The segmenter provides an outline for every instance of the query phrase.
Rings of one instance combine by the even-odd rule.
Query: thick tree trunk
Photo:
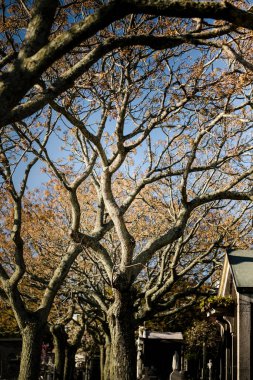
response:
[[[104,380],[104,375],[105,359],[105,347],[102,345],[99,346],[100,352],[100,380]]]
[[[108,314],[108,318],[110,330],[111,338],[110,372],[110,380],[136,380],[136,353],[134,329],[133,316],[133,309],[132,300],[129,292],[120,292],[116,290],[114,292],[115,300]]]
[[[43,330],[42,325],[35,321],[33,322],[27,323],[26,327],[21,331],[22,337],[22,350],[21,357],[20,370],[18,380],[37,380],[39,376],[40,369],[41,347],[42,346]]]
[[[56,325],[51,328],[51,331],[53,336],[53,340],[55,356],[55,380],[63,380],[64,376],[65,356],[66,349],[67,345],[67,334],[64,329],[64,326],[60,325]]]
[[[66,349],[65,360],[64,376],[64,380],[72,380],[74,379],[75,363],[75,357],[78,347],[79,346],[73,345],[68,345]]]
[[[101,380],[106,380],[110,379],[110,371],[111,353],[111,345],[110,340],[108,336],[106,336],[106,340],[104,349],[104,353],[105,355],[103,369],[101,366],[101,370],[103,373],[103,375],[101,375]]]

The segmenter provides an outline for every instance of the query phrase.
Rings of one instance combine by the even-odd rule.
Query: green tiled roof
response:
[[[231,269],[235,282],[236,287],[238,292],[245,293],[249,293],[253,292],[253,250],[236,250],[228,253],[228,258]]]

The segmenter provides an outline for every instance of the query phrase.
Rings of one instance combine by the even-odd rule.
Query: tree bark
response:
[[[79,346],[75,345],[68,344],[68,345],[66,348],[65,361],[64,376],[64,380],[72,380],[74,379],[75,363],[75,357],[78,347]]]
[[[114,290],[115,299],[113,304],[108,313],[108,319],[111,337],[110,373],[110,380],[136,380],[136,351],[135,342],[133,309],[132,298],[129,293],[116,290]],[[109,380],[109,378],[105,379]]]
[[[51,331],[53,336],[53,340],[55,356],[55,380],[63,380],[64,376],[65,356],[66,349],[67,345],[67,334],[64,329],[64,326],[60,325],[56,325],[51,328]]]
[[[101,365],[101,372],[103,372],[103,375],[101,375],[101,380],[108,380],[110,377],[110,371],[111,353],[111,344],[109,336],[106,335],[105,338],[105,345],[104,350],[105,356],[104,360],[103,367]]]
[[[105,347],[102,345],[99,346],[100,352],[100,380],[104,380],[104,376],[105,360]]]
[[[40,364],[41,350],[43,335],[43,329],[40,323],[36,322],[37,321],[33,321],[26,324],[25,328],[21,330],[22,338],[22,350],[21,357],[20,370],[18,380],[34,380],[38,379],[40,370]]]

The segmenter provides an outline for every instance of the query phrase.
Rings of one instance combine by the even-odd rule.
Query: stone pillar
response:
[[[143,360],[144,346],[143,337],[146,336],[146,333],[144,328],[143,327],[139,327],[139,335],[137,341],[137,380],[142,378],[144,367]]]
[[[237,357],[236,346],[237,346],[236,342],[237,338],[233,331],[232,336],[232,380],[236,380],[237,374],[236,375],[237,369]]]
[[[225,327],[225,380],[231,380],[231,348],[229,344],[230,338],[230,331],[228,323]]]
[[[223,316],[223,319],[225,323],[224,326],[225,346],[225,380],[232,380],[233,378],[233,362],[234,358],[233,353],[233,342],[232,338],[233,334],[233,330],[231,321],[230,317]]]
[[[223,316],[223,319],[228,323],[230,334],[230,344],[231,342],[230,349],[230,377],[229,379],[233,380],[237,380],[237,355],[236,351],[237,343],[237,338],[235,332],[236,327],[235,324],[237,319],[236,316]]]
[[[250,352],[251,346],[250,348],[251,326],[251,304],[248,297],[240,294],[238,294],[237,319],[237,380],[250,380]]]

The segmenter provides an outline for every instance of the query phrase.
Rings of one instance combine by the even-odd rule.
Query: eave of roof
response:
[[[253,293],[253,250],[247,249],[249,250],[238,250],[227,253],[229,263],[234,280],[236,288],[239,293]]]
[[[159,332],[149,331],[145,331],[145,336],[144,334],[143,338],[148,339],[166,340],[171,341],[183,341],[183,336],[181,332]]]

